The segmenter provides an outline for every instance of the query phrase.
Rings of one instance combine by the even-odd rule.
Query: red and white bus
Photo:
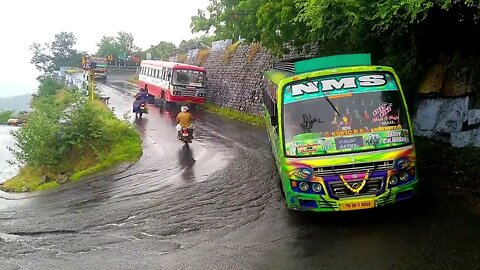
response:
[[[148,93],[157,98],[164,98],[167,103],[182,103],[201,104],[205,102],[206,84],[206,70],[201,67],[185,64],[172,62],[168,62],[156,60],[142,60],[140,67],[138,88],[144,88],[148,86]]]

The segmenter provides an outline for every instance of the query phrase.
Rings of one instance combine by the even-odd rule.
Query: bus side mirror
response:
[[[272,116],[271,119],[271,124],[273,127],[278,126],[278,117],[276,116]]]

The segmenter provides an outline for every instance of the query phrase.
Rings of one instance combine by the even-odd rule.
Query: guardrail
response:
[[[111,70],[135,70],[139,67],[137,66],[119,66],[111,65],[113,66],[108,66],[108,69]]]

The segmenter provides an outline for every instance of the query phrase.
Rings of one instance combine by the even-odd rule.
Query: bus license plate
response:
[[[343,203],[341,205],[341,210],[344,211],[353,210],[364,209],[373,208],[374,206],[374,200],[366,200],[364,201],[355,201]]]
[[[193,103],[193,101],[191,100],[186,100],[187,103]]]

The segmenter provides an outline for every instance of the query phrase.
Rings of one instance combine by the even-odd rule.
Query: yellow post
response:
[[[91,100],[93,103],[94,99],[94,93],[95,85],[94,72],[92,71],[90,71],[90,79],[91,87],[90,85],[91,89]]]

